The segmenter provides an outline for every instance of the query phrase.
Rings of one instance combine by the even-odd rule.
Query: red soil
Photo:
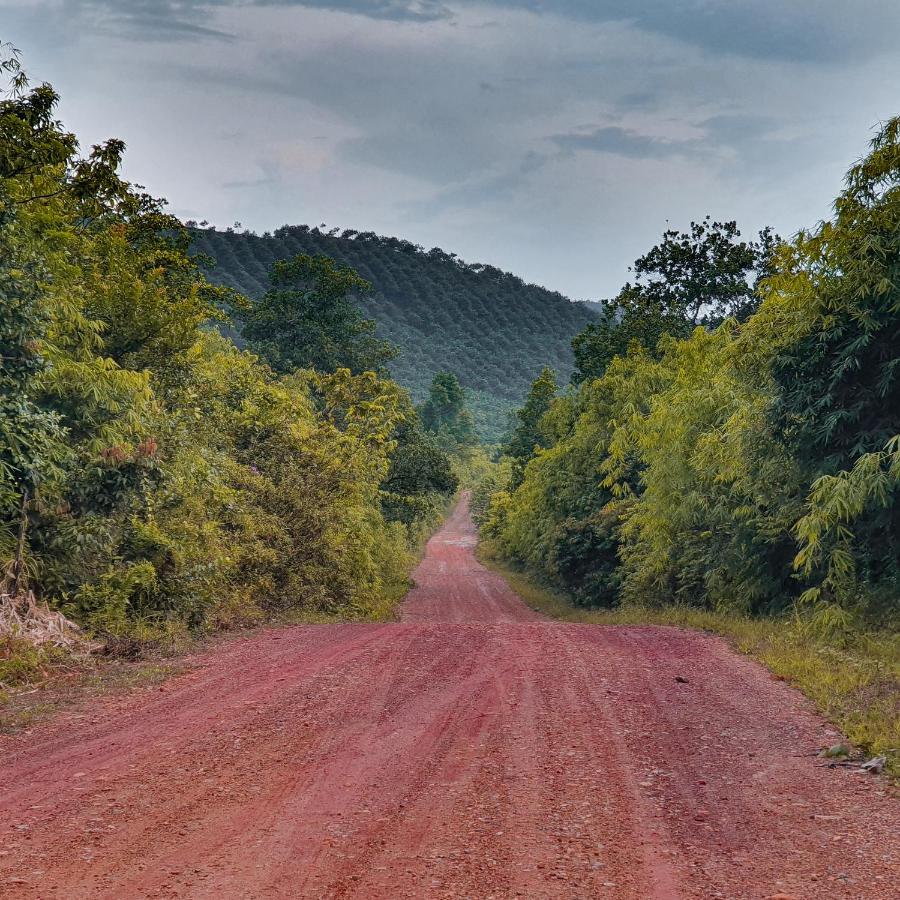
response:
[[[474,532],[464,503],[431,542],[398,624],[313,626],[273,630],[199,654],[190,671],[158,687],[96,702],[0,744],[0,896],[21,898],[601,898],[657,900],[664,898],[898,898],[900,807],[881,778],[819,767],[814,751],[838,739],[800,695],[712,636],[664,628],[566,625],[540,619],[473,557]]]

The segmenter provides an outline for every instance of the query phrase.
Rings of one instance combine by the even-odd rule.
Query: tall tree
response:
[[[511,488],[516,488],[522,483],[525,467],[537,448],[545,448],[550,445],[552,439],[541,426],[542,419],[549,410],[558,389],[555,372],[550,367],[545,367],[534,381],[524,404],[516,413],[517,424],[502,449],[503,453],[512,459]]]
[[[667,229],[661,242],[636,261],[631,269],[635,276],[634,281],[625,284],[615,299],[603,301],[604,315],[602,322],[591,324],[572,341],[577,366],[572,380],[576,383],[601,376],[613,357],[623,355],[634,342],[654,353],[663,334],[685,338],[696,325],[714,327],[730,316],[743,322],[759,306],[757,283],[767,274],[777,239],[769,228],[760,231],[757,241],[742,241],[736,222],[712,222],[708,216],[701,222],[692,222],[688,233]]]
[[[422,423],[426,430],[439,438],[440,442],[445,445],[470,446],[477,442],[472,417],[466,407],[465,393],[456,375],[446,372],[439,372],[434,376],[427,401],[421,406],[420,413]]]
[[[327,257],[301,254],[290,259],[277,261],[272,268],[270,290],[257,302],[235,312],[243,322],[243,335],[253,348],[266,358],[275,371],[286,373],[299,369],[313,369],[320,372],[333,372],[340,368],[347,368],[355,375],[369,370],[382,374],[387,363],[398,354],[392,344],[375,337],[375,322],[365,318],[353,301],[355,297],[370,290],[370,286],[351,269]]]
[[[134,653],[145,640],[165,640],[188,629],[258,619],[268,611],[300,604],[364,615],[406,583],[408,537],[433,517],[440,503],[431,490],[453,480],[445,456],[414,452],[395,468],[399,486],[415,492],[405,513],[409,531],[386,520],[383,498],[403,420],[413,416],[411,400],[395,384],[370,371],[303,372],[281,376],[206,325],[224,305],[222,295],[203,281],[180,222],[164,213],[164,205],[125,182],[117,172],[124,144],[113,139],[80,156],[76,139],[56,119],[57,96],[48,84],[30,90],[15,58],[0,44],[0,76],[12,79],[12,91],[0,91],[0,567],[15,596],[22,570],[33,574],[28,588],[110,641],[110,649]],[[323,259],[283,268],[284,292],[309,275],[308,314],[269,322],[294,334],[263,333],[284,351],[298,335],[305,366],[313,355],[325,369],[349,359],[357,369],[372,367],[371,325],[341,305],[356,277]]]
[[[418,414],[409,401],[404,401],[403,406],[404,417],[396,427],[392,436],[394,447],[390,455],[390,465],[387,475],[381,485],[382,499],[382,509],[387,519],[411,524],[433,503],[435,497],[446,497],[452,495],[458,487],[458,480],[453,472],[448,454],[439,447],[434,437],[424,431]]]
[[[848,172],[847,187],[835,203],[836,217],[811,235],[801,235],[784,267],[789,273],[777,280],[775,287],[800,297],[806,313],[803,331],[778,354],[774,371],[781,390],[777,410],[779,424],[794,436],[796,447],[825,472],[850,466],[861,453],[883,449],[886,442],[900,432],[900,118],[895,118],[875,137],[870,155]]]
[[[39,263],[17,246],[14,229],[15,213],[0,186],[0,355],[2,362],[0,369],[0,519],[10,520],[35,492],[38,485],[55,471],[68,452],[64,442],[65,433],[57,413],[41,407],[37,400],[40,376],[46,371],[47,361],[42,352],[42,344],[50,324],[49,311],[39,288]]]

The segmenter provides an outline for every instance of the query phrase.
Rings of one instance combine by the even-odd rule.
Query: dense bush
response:
[[[433,378],[428,397],[419,409],[422,425],[438,445],[451,452],[463,447],[473,447],[477,442],[473,419],[467,407],[467,396],[456,376],[450,373],[439,372]]]
[[[152,636],[255,619],[294,608],[364,616],[380,611],[405,585],[412,541],[456,487],[447,457],[425,439],[406,391],[360,364],[370,350],[384,358],[385,349],[355,309],[333,321],[305,360],[282,350],[271,362],[239,349],[215,329],[226,309],[269,314],[206,282],[188,251],[190,236],[157,202],[118,176],[123,144],[113,140],[79,158],[76,141],[54,120],[57,96],[47,85],[31,90],[20,77],[15,91],[0,104],[0,491],[0,553],[9,562],[18,530],[24,526],[29,587],[99,634]],[[322,324],[299,283],[312,274],[317,297],[336,296],[358,277],[328,261],[302,259],[276,269],[271,301],[289,305],[297,328]]]
[[[627,601],[655,604],[679,603],[754,613],[778,612],[799,602],[824,629],[862,620],[897,623],[900,612],[900,168],[900,118],[885,125],[868,156],[851,170],[830,221],[784,245],[766,248],[765,276],[754,284],[759,298],[751,303],[740,290],[742,309],[758,307],[749,317],[735,316],[684,331],[698,315],[663,330],[658,343],[642,345],[642,333],[657,334],[659,305],[634,306],[630,320],[593,327],[581,348],[596,347],[597,375],[554,401],[538,426],[544,444],[536,442],[519,485],[515,479],[494,496],[481,531],[502,554],[526,564],[567,589],[582,603],[606,605]],[[597,337],[628,325],[631,338],[626,350],[604,356],[615,341]],[[669,235],[647,258],[685,249]],[[681,297],[678,285],[656,286],[654,292]],[[677,280],[680,271],[661,263],[657,268]]]

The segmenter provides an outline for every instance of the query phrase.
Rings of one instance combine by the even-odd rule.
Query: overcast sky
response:
[[[61,118],[86,146],[112,135],[128,142],[126,176],[168,199],[175,214],[227,226],[236,220],[260,232],[287,223],[320,223],[396,235],[501,267],[579,299],[614,295],[630,262],[653,244],[668,223],[679,228],[706,214],[737,219],[745,234],[768,224],[787,235],[826,216],[847,166],[863,153],[876,123],[900,112],[900,2],[896,0],[290,0],[0,0],[0,39],[19,47],[33,81],[50,81],[62,94]]]

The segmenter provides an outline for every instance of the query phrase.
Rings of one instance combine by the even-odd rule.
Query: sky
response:
[[[112,136],[127,142],[125,177],[166,198],[176,216],[266,231],[288,223],[371,230],[457,253],[468,261],[489,263],[580,300],[613,296],[627,277],[629,264],[653,245],[667,227],[686,228],[693,218],[735,219],[746,236],[769,224],[785,237],[826,217],[846,169],[864,153],[878,123],[900,112],[900,4],[895,0],[463,0],[0,0],[0,39],[18,47],[32,82],[50,81],[62,96],[59,116],[85,147]]]

